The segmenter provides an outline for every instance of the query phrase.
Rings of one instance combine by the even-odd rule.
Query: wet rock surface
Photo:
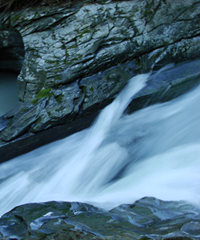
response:
[[[108,2],[104,4],[85,4],[65,5],[54,7],[45,7],[22,9],[17,12],[7,13],[0,16],[0,68],[21,71],[18,80],[18,97],[22,104],[0,118],[0,163],[43,145],[69,135],[90,126],[100,110],[112,101],[130,79],[137,74],[153,70],[146,87],[136,95],[126,111],[131,112],[154,103],[167,101],[184,93],[200,82],[200,60],[196,60],[200,55],[200,4],[199,0],[185,1],[161,1],[133,0],[135,1]],[[106,211],[84,203],[75,203],[53,202],[29,204],[17,207],[0,218],[0,239],[120,239],[200,239],[200,208],[185,202],[166,202],[152,198],[144,198],[131,205],[122,205],[109,211]],[[161,72],[156,71],[172,61],[174,66]]]
[[[50,88],[41,90],[36,96],[36,98],[21,105],[0,118],[0,158],[1,162],[7,160],[16,156],[34,149],[45,144],[62,138],[90,126],[94,119],[102,108],[112,101],[116,94],[121,90],[131,77],[135,76],[135,60],[109,69],[101,73],[85,78],[80,81],[70,83],[57,89]],[[139,109],[154,103],[167,101],[179,96],[193,87],[200,82],[200,59],[186,63],[177,65],[169,65],[169,69],[153,72],[149,79],[145,88],[135,95],[126,112],[132,112]],[[8,149],[13,149],[13,151],[8,151]]]
[[[127,111],[131,112],[148,105],[158,102],[166,101],[178,96],[199,82],[199,60],[179,66],[182,62],[197,59],[200,55],[200,33],[199,22],[200,2],[197,0],[180,2],[171,0],[161,1],[133,0],[135,1],[109,1],[104,4],[99,2],[90,4],[91,0],[72,4],[68,3],[52,7],[42,6],[33,8],[24,8],[20,10],[2,14],[0,18],[0,51],[4,53],[20,65],[15,64],[11,61],[6,66],[18,69],[22,66],[18,81],[18,97],[21,105],[0,118],[0,162],[4,161],[42,145],[61,138],[90,126],[100,109],[110,103],[126,84],[128,80],[137,74],[159,69],[169,63],[175,63],[176,67],[166,72],[152,76],[148,82],[147,87],[134,98]],[[6,62],[5,54],[1,54],[0,61]]]
[[[71,6],[67,4],[60,6],[51,8],[45,7],[25,9],[5,15],[1,18],[2,26],[9,25],[20,32],[22,36],[26,53],[23,66],[18,81],[20,101],[27,101],[31,99],[43,88],[56,88],[62,85],[69,83],[78,79],[90,76],[111,67],[133,59],[137,59],[137,63],[144,69],[149,70],[155,67],[161,67],[167,63],[175,61],[178,62],[198,57],[200,52],[200,35],[199,20],[200,2],[197,0],[180,2],[171,0],[161,1],[134,0],[130,1],[110,2],[103,4],[98,3],[94,4],[81,3]]]
[[[174,201],[168,202],[153,198],[145,198],[137,201],[131,205],[124,204],[109,211],[103,210],[88,204],[75,202],[57,202],[35,203],[23,205],[15,208],[0,218],[0,232],[2,240],[11,239],[154,239],[158,240],[165,239],[199,239],[200,219],[200,210],[197,206],[181,201]]]

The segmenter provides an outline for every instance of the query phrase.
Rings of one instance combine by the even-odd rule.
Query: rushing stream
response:
[[[85,202],[108,209],[123,203],[132,203],[143,196],[153,196],[165,200],[185,200],[200,204],[200,87],[198,86],[186,94],[170,102],[154,105],[138,111],[130,115],[123,114],[133,95],[143,88],[148,77],[148,73],[131,79],[127,86],[110,105],[103,110],[95,122],[90,128],[61,140],[42,147],[0,165],[0,215],[17,205],[30,202],[37,202],[53,200],[64,201],[76,201]]]

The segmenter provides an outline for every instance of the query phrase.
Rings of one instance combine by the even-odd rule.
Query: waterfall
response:
[[[18,157],[0,165],[0,215],[18,205],[31,202],[38,202],[54,200],[59,201],[74,201],[85,202],[108,209],[123,203],[132,203],[142,197],[151,196],[166,200],[185,200],[199,204],[200,190],[200,113],[200,87],[198,86],[186,94],[169,102],[154,105],[140,110],[130,115],[125,115],[124,112],[134,95],[142,89],[148,79],[149,74],[143,74],[130,79],[129,83],[113,102],[104,109],[91,127],[87,129]]]

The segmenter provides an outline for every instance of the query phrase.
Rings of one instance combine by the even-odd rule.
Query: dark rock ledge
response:
[[[109,103],[122,87],[126,84],[129,79],[135,75],[134,70],[134,61],[132,61],[109,69],[101,73],[82,79],[81,82],[74,82],[58,89],[47,89],[39,94],[33,101],[24,103],[20,107],[9,112],[0,118],[0,163],[43,145],[62,138],[90,126],[99,112],[99,110]],[[192,88],[200,82],[200,60],[196,60],[175,66],[158,74],[155,71],[150,77],[145,88],[138,93],[134,98],[128,109],[131,112],[154,103],[167,101],[180,95]],[[107,89],[106,94],[104,94],[104,89]]]
[[[1,240],[6,240],[10,239],[17,240],[28,240],[32,239],[45,240],[77,240],[81,239],[88,240],[92,239],[121,240],[129,239],[158,240],[179,240],[200,239],[200,208],[182,201],[177,202],[173,201],[168,202],[153,198],[146,197],[137,201],[131,205],[124,204],[109,211],[103,210],[88,204],[73,202],[57,202],[35,203],[19,206],[4,215],[0,219],[0,234]]]

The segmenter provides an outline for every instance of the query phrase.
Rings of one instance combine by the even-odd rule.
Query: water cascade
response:
[[[165,200],[185,200],[199,204],[200,194],[200,108],[200,90],[199,86],[178,98],[166,103],[158,104],[142,109],[130,115],[125,115],[124,112],[134,95],[144,87],[149,75],[143,74],[130,79],[129,83],[113,102],[102,111],[93,125],[89,128],[66,138],[47,145],[11,160],[0,165],[0,215],[18,205],[31,202],[38,202],[54,200],[59,201],[74,201],[85,202],[108,209],[123,203],[131,203],[145,196],[153,196]]]

